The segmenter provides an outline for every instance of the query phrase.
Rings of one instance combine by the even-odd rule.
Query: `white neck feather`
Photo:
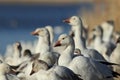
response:
[[[21,54],[21,53],[22,52],[17,49],[14,50],[13,58],[16,59],[20,58]]]
[[[74,47],[75,48],[74,44],[71,44],[66,47],[66,48],[61,54],[58,61],[58,64],[62,66],[66,66],[67,67],[72,60],[73,58],[74,53],[73,55],[74,51]]]
[[[95,48],[102,44],[102,37],[98,36],[96,36],[94,42],[94,48]]]
[[[72,28],[74,32],[75,35],[74,39],[75,43],[75,48],[79,48],[81,50],[87,49],[86,48],[85,42],[82,36],[82,26],[78,25],[79,26],[71,26],[74,28]]]
[[[0,80],[7,80],[6,76],[4,74],[0,74]]]
[[[0,80],[7,80],[6,75],[4,71],[4,69],[0,69]]]
[[[112,35],[113,31],[113,27],[111,26],[111,27],[107,29],[109,30],[104,30],[103,35],[103,41],[108,42],[111,40]]]
[[[40,53],[41,54],[47,51],[50,51],[50,41],[48,37],[49,36],[43,36],[45,37],[40,37],[38,38],[38,42],[36,48],[36,53]]]

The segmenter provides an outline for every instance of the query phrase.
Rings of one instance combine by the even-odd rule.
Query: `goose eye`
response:
[[[61,38],[64,40],[66,38]]]

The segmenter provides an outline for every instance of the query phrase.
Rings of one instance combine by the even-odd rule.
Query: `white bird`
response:
[[[72,34],[74,34],[74,36],[75,48],[77,48],[81,50],[81,54],[85,56],[86,57],[90,57],[94,59],[105,60],[101,54],[97,51],[93,49],[87,49],[85,41],[83,37],[82,36],[83,26],[81,18],[80,18],[77,16],[73,16],[63,21],[65,22],[72,26],[71,29],[72,27],[71,32],[72,30]]]
[[[11,56],[6,57],[5,60],[9,65],[15,65],[15,66],[21,63],[21,59],[22,53],[21,55],[22,47],[20,42],[16,42],[13,46],[14,52]]]
[[[109,21],[104,22],[101,24],[99,25],[101,26],[103,31],[103,35],[102,39],[106,44],[109,49],[109,53],[108,51],[109,54],[106,54],[110,56],[112,51],[113,51],[115,47],[116,47],[112,37],[113,36],[114,26],[114,21],[112,20],[107,20]]]
[[[114,28],[114,21],[113,20],[109,20],[105,22],[103,22],[100,26],[102,27],[103,31],[103,41],[106,42],[111,42],[111,40]]]
[[[102,56],[108,61],[109,61],[109,55],[107,54],[111,54],[112,51],[110,50],[112,49],[107,46],[107,42],[106,44],[102,39],[103,35],[103,31],[101,27],[99,26],[98,26],[93,29],[93,33],[95,37],[94,39],[94,43],[93,46],[94,44],[94,49],[98,51],[100,53],[101,53]]]
[[[111,78],[113,77],[113,73],[114,73],[111,69],[107,67],[108,66],[101,63],[98,61],[93,60],[93,59],[82,56],[80,56],[74,57],[74,53],[73,55],[75,47],[74,42],[72,38],[72,37],[65,35],[67,34],[62,34],[64,35],[61,35],[59,39],[56,43],[55,46],[67,45],[65,49],[61,54],[58,61],[58,65],[67,67],[71,69],[75,74],[78,74],[82,76],[80,77],[84,80],[105,80],[105,79],[107,80],[107,78]]]
[[[34,35],[38,37],[38,42],[36,48],[36,52],[34,53],[40,53],[39,59],[45,61],[49,66],[53,66],[55,63],[57,58],[56,57],[55,53],[50,50],[52,50],[50,44],[50,35],[47,29],[45,28],[37,28],[36,30],[32,32],[32,35]]]
[[[54,39],[54,31],[52,27],[53,26],[45,26],[45,28],[49,31],[50,37],[50,43],[52,46]]]

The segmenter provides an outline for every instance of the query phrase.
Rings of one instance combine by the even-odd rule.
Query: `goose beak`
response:
[[[63,22],[68,23],[70,23],[70,18],[63,20]]]
[[[37,36],[39,35],[38,32],[32,31],[34,32],[31,32],[32,35]]]
[[[61,46],[61,45],[60,41],[57,41],[54,46],[54,47]]]

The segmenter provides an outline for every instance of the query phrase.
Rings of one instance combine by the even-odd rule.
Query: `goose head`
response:
[[[31,33],[31,34],[35,36],[39,36],[43,37],[48,35],[49,33],[47,29],[45,28],[37,28],[36,30]]]
[[[74,55],[82,55],[81,52],[81,50],[77,48],[74,50]]]
[[[102,38],[103,31],[101,27],[102,26],[98,26],[96,27],[92,30],[94,35],[97,36],[101,36]]]
[[[26,56],[31,57],[32,55],[31,51],[28,49],[27,49],[23,52],[23,56],[26,57]]]
[[[22,51],[22,47],[20,42],[16,42],[14,45],[14,49],[20,51],[21,52]]]
[[[101,24],[101,26],[103,29],[104,30],[113,30],[114,25],[114,21],[113,20],[109,20]]]
[[[54,47],[60,46],[64,46],[69,45],[72,43],[70,42],[74,42],[71,36],[68,36],[67,34],[63,34],[59,36],[58,40],[55,44]]]
[[[14,56],[13,54],[14,58],[21,57],[21,55],[22,47],[20,42],[17,42],[13,45],[14,49]]]
[[[72,26],[77,26],[81,24],[81,19],[77,16],[73,16],[67,19],[63,20],[63,22],[67,23]]]

